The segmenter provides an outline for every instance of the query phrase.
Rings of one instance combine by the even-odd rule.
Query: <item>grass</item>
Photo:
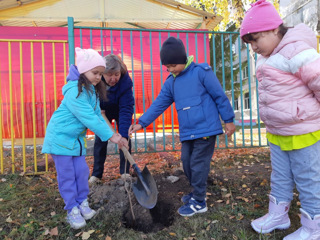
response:
[[[210,174],[209,197],[210,201],[209,212],[188,218],[176,218],[173,225],[155,233],[144,233],[125,228],[121,220],[121,213],[112,215],[107,212],[102,213],[88,223],[86,227],[80,230],[72,230],[65,221],[64,203],[60,196],[54,174],[35,176],[21,176],[16,174],[6,175],[0,175],[0,239],[10,240],[45,239],[89,239],[96,239],[139,240],[143,239],[152,240],[172,239],[191,240],[223,240],[227,239],[236,240],[274,240],[281,239],[299,227],[300,223],[298,212],[299,205],[296,193],[290,212],[292,226],[288,230],[272,232],[264,235],[255,233],[250,226],[251,220],[261,216],[266,213],[268,206],[267,194],[271,191],[269,186],[270,166],[268,148],[247,150],[217,151]]]

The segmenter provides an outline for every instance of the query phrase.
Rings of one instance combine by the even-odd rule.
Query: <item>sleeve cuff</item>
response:
[[[232,119],[224,120],[225,123],[229,123],[233,122],[233,117]]]

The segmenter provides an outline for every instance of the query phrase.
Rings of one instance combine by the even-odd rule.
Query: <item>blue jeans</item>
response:
[[[199,138],[199,139],[183,141],[181,149],[181,158],[183,165],[184,172],[188,179],[190,184],[193,189],[193,198],[198,201],[204,201],[206,196],[207,180],[210,169],[210,165],[214,150],[215,144],[216,136],[211,136],[207,139]]]
[[[66,204],[64,209],[70,212],[72,208],[81,204],[87,197],[89,193],[88,176],[89,178],[89,168],[85,160],[85,156],[73,156],[55,155],[51,154],[52,157],[55,163],[55,167],[57,172],[57,178],[58,186],[60,194]]]
[[[293,198],[293,190],[295,185],[299,193],[299,198],[301,203],[301,207],[312,217],[320,213],[320,140],[318,142],[308,147],[301,149],[289,151],[282,151],[279,146],[270,143],[271,161],[272,166],[271,181],[271,195],[275,197],[279,201],[290,202]]]

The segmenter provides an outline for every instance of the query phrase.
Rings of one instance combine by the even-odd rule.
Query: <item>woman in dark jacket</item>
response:
[[[102,80],[107,84],[107,95],[108,101],[100,101],[101,112],[105,114],[109,121],[115,120],[117,124],[117,128],[123,139],[123,141],[128,141],[129,147],[129,152],[131,152],[131,142],[128,136],[128,130],[132,122],[133,109],[134,103],[133,90],[132,92],[133,83],[127,71],[127,67],[119,57],[113,54],[110,54],[105,57],[106,63],[106,69],[103,74]],[[108,141],[104,142],[97,136],[95,136],[94,153],[94,165],[92,175],[88,183],[93,183],[99,181],[102,177],[104,170],[104,165],[107,153],[107,149]],[[130,163],[126,160],[122,151],[120,149],[120,173],[123,178],[129,177],[128,172],[129,174]]]

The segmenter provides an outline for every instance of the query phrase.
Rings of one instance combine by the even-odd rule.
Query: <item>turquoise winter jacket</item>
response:
[[[214,135],[218,135],[223,133],[220,117],[226,123],[233,122],[234,114],[232,107],[220,84],[218,79],[210,67],[207,63],[198,64],[192,63],[176,77],[170,74],[164,84],[159,94],[148,110],[140,117],[138,122],[144,127],[148,126],[152,122],[174,102],[178,115],[180,140],[182,141],[195,139]]]
[[[92,92],[88,92],[84,87],[80,95],[77,98],[78,92],[78,82],[79,74],[75,66],[72,64],[67,80],[69,80],[62,90],[64,97],[60,105],[51,118],[48,124],[42,150],[43,153],[59,155],[78,156],[86,155],[86,132],[88,128],[101,138],[102,141],[106,141],[114,134],[102,117],[98,99],[96,96],[94,86],[91,85]],[[74,74],[76,76],[70,76],[70,74]]]

